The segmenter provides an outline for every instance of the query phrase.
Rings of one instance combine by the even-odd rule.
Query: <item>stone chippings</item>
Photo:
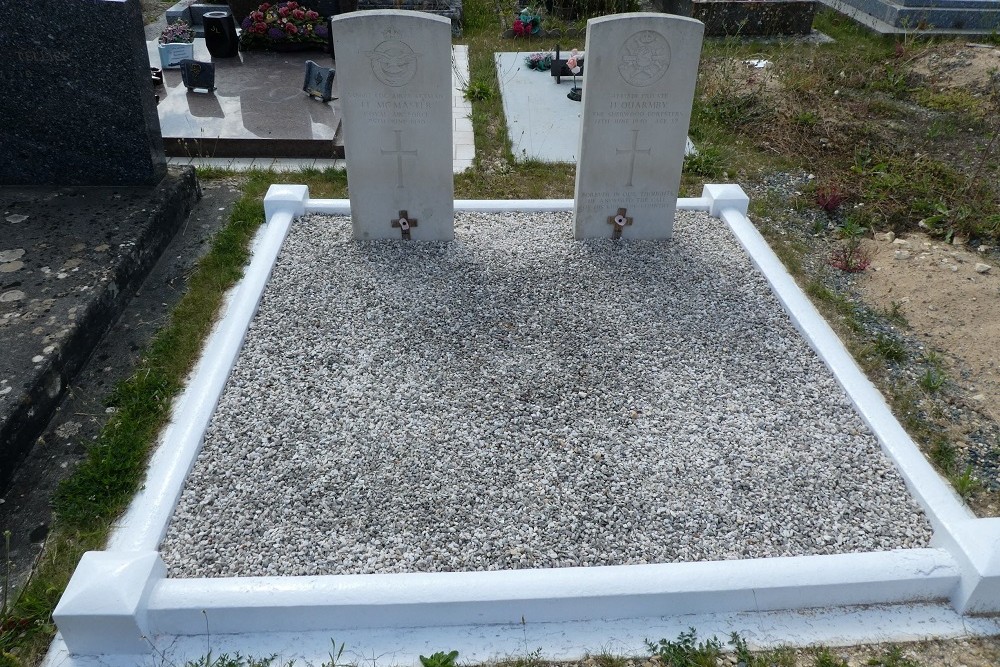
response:
[[[800,337],[763,280],[720,220],[683,212],[673,242],[572,241],[569,214],[458,214],[455,243],[354,242],[348,219],[312,216],[294,223],[161,548],[172,577],[191,577],[485,570],[712,560],[884,550],[927,546],[932,531],[899,476],[824,365]]]

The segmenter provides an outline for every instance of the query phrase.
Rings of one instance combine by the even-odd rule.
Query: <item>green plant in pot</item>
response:
[[[193,44],[195,36],[193,29],[186,21],[180,20],[166,26],[161,32],[158,41],[158,48],[162,69],[171,68],[175,69],[180,67],[180,61],[186,59],[193,59]]]

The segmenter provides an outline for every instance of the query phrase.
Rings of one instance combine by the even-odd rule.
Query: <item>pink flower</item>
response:
[[[303,10],[299,9],[294,9],[292,12],[293,17],[300,20],[305,18],[305,13]]]
[[[318,18],[319,16],[318,12],[311,10],[309,10],[305,12],[305,17],[310,20],[314,20]]]
[[[287,3],[287,7],[291,10],[299,8],[299,4],[295,1],[291,1]]]
[[[253,25],[253,30],[258,33],[265,33],[267,29],[266,23],[262,22],[258,22]]]
[[[260,11],[263,12],[267,11],[270,7],[269,3],[265,2],[260,5],[259,8]]]
[[[278,12],[280,16],[285,17],[289,14],[290,10],[287,6],[282,6],[284,7],[279,7]]]
[[[285,26],[286,33],[287,32],[291,34],[295,34],[299,31],[296,25],[292,23],[287,23]]]

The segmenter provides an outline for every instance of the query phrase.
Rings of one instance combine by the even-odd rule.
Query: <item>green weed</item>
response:
[[[706,146],[699,149],[697,153],[685,155],[683,165],[683,171],[689,174],[700,176],[706,178],[721,178],[725,170],[725,164],[720,149],[710,146]]]
[[[427,657],[420,655],[419,657],[422,667],[455,667],[456,661],[459,655],[458,651],[454,650],[448,653],[438,651]]]
[[[818,650],[815,656],[814,663],[814,667],[848,667],[848,663],[844,660],[836,656],[826,648],[823,648]]]
[[[924,390],[931,393],[939,391],[944,384],[946,377],[943,372],[936,368],[932,367],[926,369],[920,378],[919,383]]]
[[[465,99],[471,102],[483,102],[494,99],[498,93],[495,85],[485,80],[472,80],[463,88],[463,95]]]
[[[962,498],[967,500],[980,488],[981,484],[979,480],[974,474],[974,468],[969,464],[962,473],[951,478],[951,481],[956,491]]]
[[[905,347],[901,341],[894,337],[880,332],[877,336],[874,344],[876,352],[885,360],[900,363],[906,360],[908,355]]]
[[[919,667],[919,663],[903,656],[902,650],[897,645],[891,645],[883,656],[872,658],[866,663],[873,667]]]
[[[956,464],[956,449],[947,438],[937,438],[933,444],[930,451],[931,459],[939,468],[947,473],[953,470]]]
[[[722,644],[715,637],[699,643],[695,628],[691,628],[686,632],[680,633],[677,639],[673,641],[662,639],[657,643],[645,642],[651,653],[659,657],[660,664],[666,667],[715,667],[718,659],[722,656]]]

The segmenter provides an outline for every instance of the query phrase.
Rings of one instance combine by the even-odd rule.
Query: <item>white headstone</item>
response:
[[[342,110],[346,165],[355,238],[361,240],[378,239],[451,240],[454,236],[453,143],[452,106],[451,25],[448,19],[420,12],[395,10],[349,12],[332,18],[331,25],[336,52],[336,69]]]
[[[575,235],[576,239],[618,237],[640,239],[667,239],[671,236],[704,29],[701,21],[662,13],[629,13],[588,20],[583,85],[583,112],[575,192]]]

